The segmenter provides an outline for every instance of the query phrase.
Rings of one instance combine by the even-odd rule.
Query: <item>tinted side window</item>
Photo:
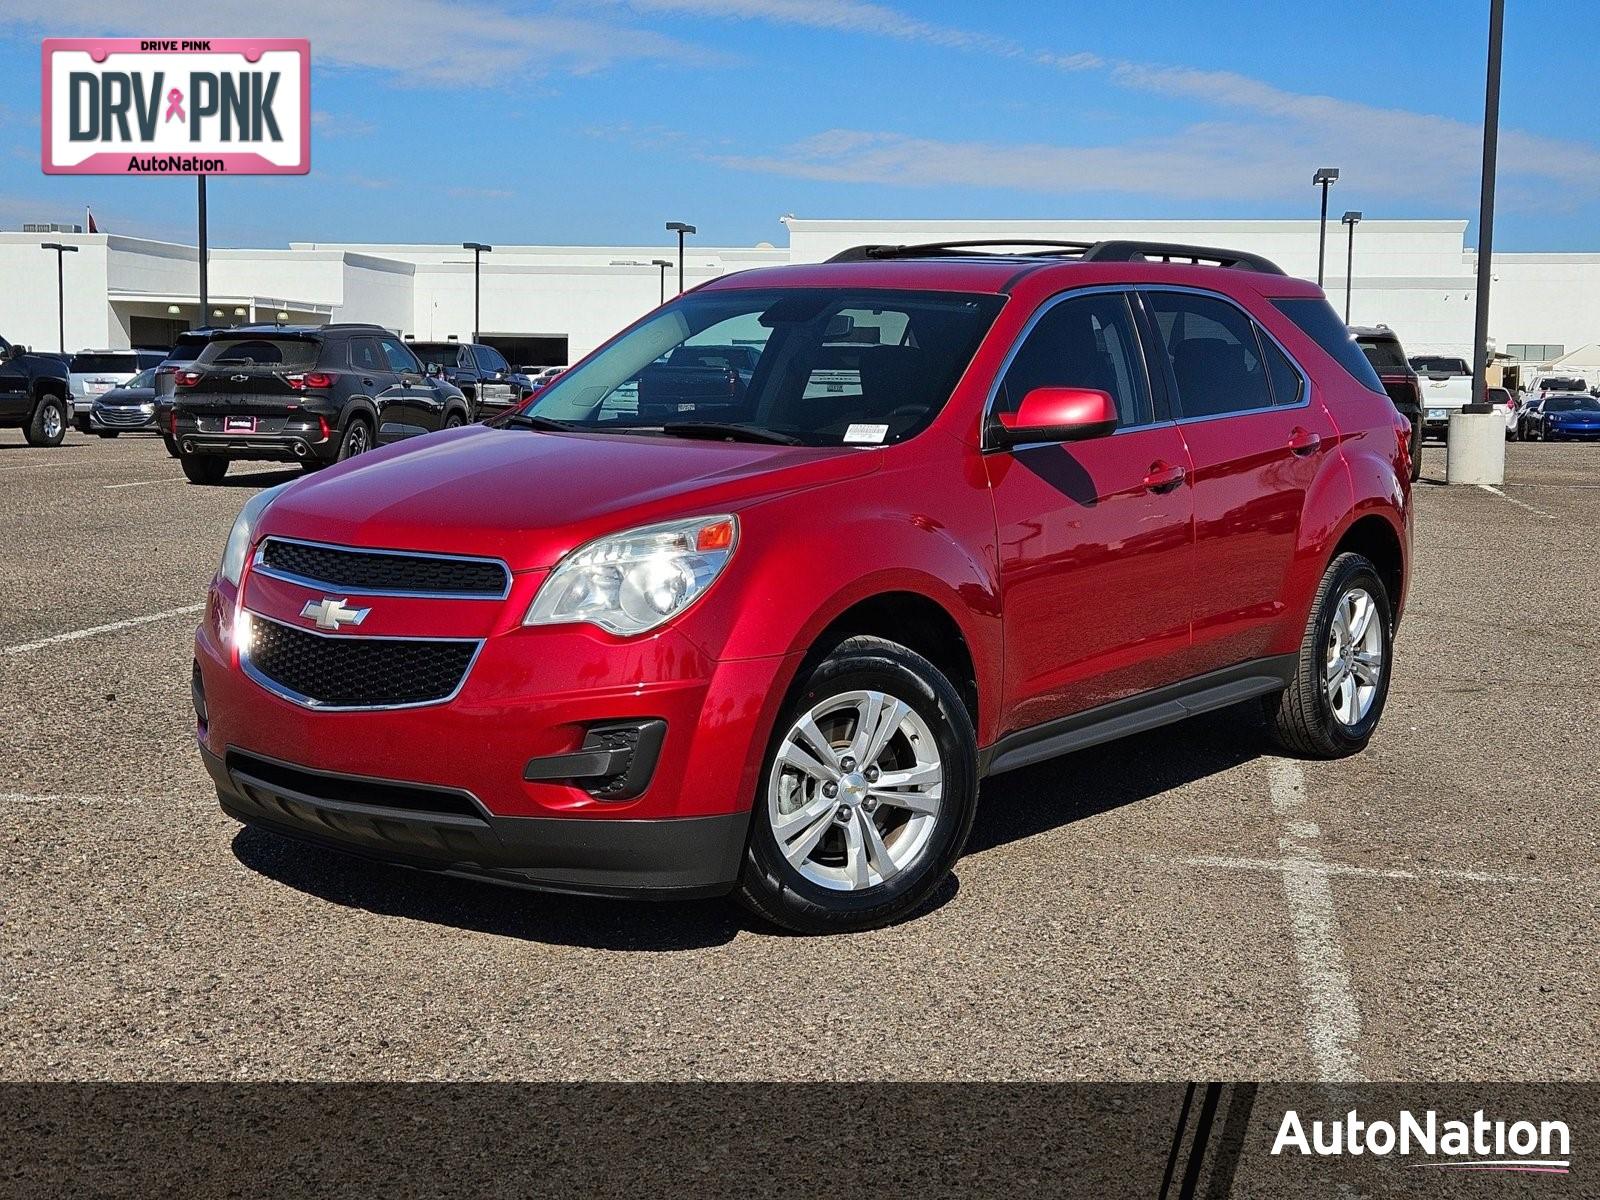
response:
[[[384,338],[379,341],[390,370],[414,374],[422,374],[422,369],[416,358],[404,344],[392,338]]]
[[[1272,301],[1294,324],[1340,364],[1349,375],[1363,386],[1380,395],[1387,395],[1377,374],[1343,321],[1325,298],[1283,298]]]
[[[509,365],[499,352],[488,346],[476,346],[474,352],[479,368],[485,372],[505,371],[509,369]]]
[[[1180,414],[1186,418],[1210,416],[1268,408],[1273,402],[1253,322],[1240,310],[1220,299],[1188,293],[1148,292],[1146,296],[1176,382]]]
[[[350,344],[350,359],[352,367],[366,371],[384,371],[388,369],[385,363],[376,339],[370,338],[354,338]]]
[[[1078,387],[1108,392],[1116,404],[1120,428],[1148,424],[1153,418],[1150,398],[1127,298],[1122,293],[1100,293],[1061,300],[1043,313],[1023,342],[1004,377],[994,405],[997,412],[1014,412],[1028,391],[1042,387]]]
[[[1296,405],[1303,397],[1304,381],[1300,373],[1287,357],[1268,336],[1257,330],[1258,337],[1266,362],[1275,404],[1279,406]]]

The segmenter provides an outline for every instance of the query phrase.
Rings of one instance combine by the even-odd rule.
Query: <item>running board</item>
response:
[[[1216,671],[1127,700],[1115,702],[1007,735],[980,754],[980,775],[985,776],[1021,768],[1094,745],[1146,731],[1282,690],[1291,682],[1297,661],[1294,654],[1252,661]]]

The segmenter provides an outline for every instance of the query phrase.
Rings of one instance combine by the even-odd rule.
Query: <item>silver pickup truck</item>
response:
[[[1450,416],[1472,402],[1472,373],[1470,364],[1462,357],[1419,355],[1410,357],[1408,361],[1417,373],[1423,411],[1425,436],[1447,437]],[[1512,407],[1508,402],[1493,403],[1493,410],[1505,420]]]

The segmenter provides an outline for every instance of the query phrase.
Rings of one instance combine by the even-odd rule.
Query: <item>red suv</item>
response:
[[[805,932],[857,929],[889,922],[923,904],[959,859],[983,777],[1219,707],[1259,698],[1281,743],[1296,754],[1331,758],[1361,749],[1382,714],[1408,571],[1410,429],[1321,291],[1250,255],[1188,246],[1105,242],[857,248],[826,264],[757,270],[716,280],[645,316],[506,418],[393,446],[251,498],[233,527],[200,630],[193,681],[200,750],[228,814],[279,833],[413,866],[560,891],[677,897],[731,892],[772,922]],[[737,388],[715,371],[658,404],[638,382],[683,346],[747,347],[754,367]]]

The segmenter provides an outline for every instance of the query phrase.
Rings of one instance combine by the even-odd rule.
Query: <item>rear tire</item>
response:
[[[1264,698],[1264,706],[1276,743],[1289,753],[1308,758],[1339,758],[1363,749],[1380,719],[1386,702],[1392,667],[1392,611],[1386,589],[1373,564],[1362,555],[1347,552],[1333,559],[1321,580],[1297,657],[1294,679],[1282,693]]]
[[[1411,463],[1410,480],[1414,483],[1421,478],[1423,452],[1423,446],[1425,438],[1425,428],[1422,418],[1412,421]]]
[[[29,445],[37,447],[58,447],[64,439],[68,421],[65,403],[59,396],[47,395],[40,399],[24,431],[25,440]]]
[[[372,430],[365,417],[358,417],[351,418],[341,441],[336,460],[342,462],[366,452],[373,448]]]
[[[809,675],[781,713],[764,759],[745,857],[735,895],[742,906],[775,925],[808,935],[872,929],[905,917],[926,903],[949,875],[970,834],[977,794],[977,746],[971,720],[954,686],[931,662],[903,646],[875,637],[853,637],[839,644]]]
[[[182,455],[180,460],[183,471],[190,483],[200,485],[213,486],[221,483],[229,468],[230,460],[223,457],[211,455],[198,456],[194,455]]]

